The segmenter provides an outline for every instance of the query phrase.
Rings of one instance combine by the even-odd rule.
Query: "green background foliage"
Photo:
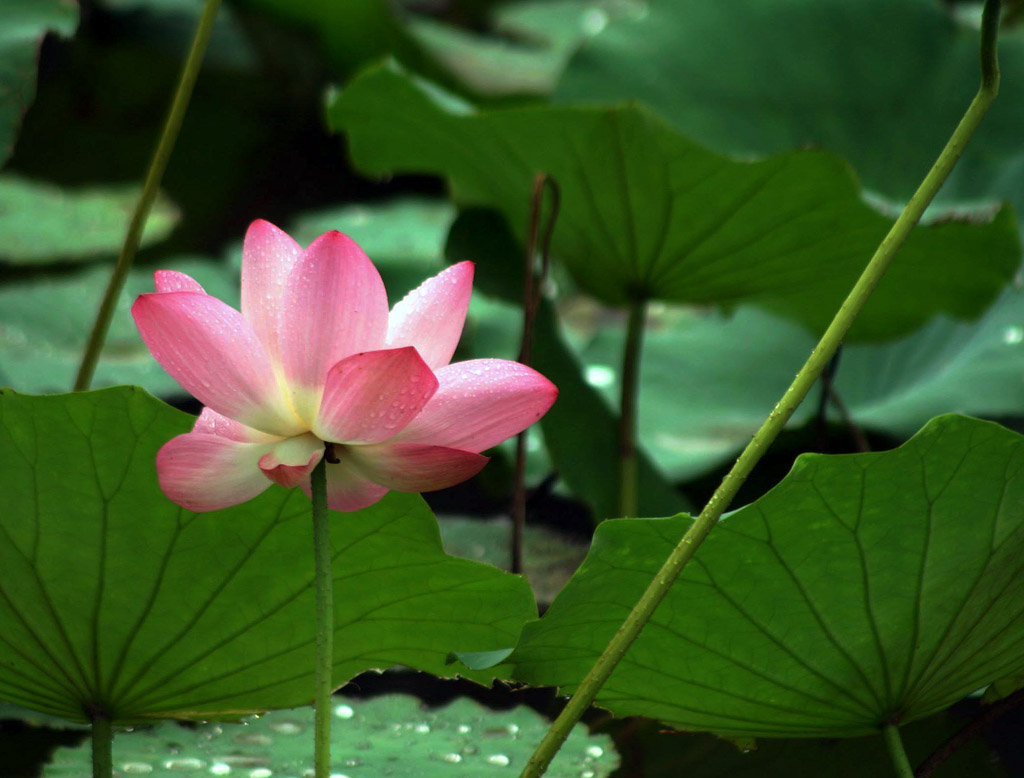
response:
[[[787,385],[837,304],[948,135],[976,85],[977,8],[928,0],[734,0],[551,0],[415,2],[242,0],[225,3],[141,253],[118,307],[94,385],[136,384],[183,408],[198,409],[147,354],[127,310],[158,268],[181,269],[236,306],[241,237],[252,218],[269,218],[306,243],[330,228],[350,233],[379,265],[392,302],[453,260],[477,262],[476,290],[457,359],[518,355],[524,242],[533,175],[550,172],[563,188],[550,274],[536,329],[535,366],[559,385],[560,400],[531,435],[529,522],[526,570],[543,602],[551,601],[578,560],[594,522],[618,513],[618,407],[626,303],[649,298],[639,394],[640,516],[696,510]],[[1019,291],[1024,45],[1019,8],[1001,32],[1002,94],[947,186],[896,262],[842,353],[833,385],[849,416],[814,392],[723,522],[606,690],[603,705],[653,721],[608,724],[625,759],[619,775],[790,775],[801,769],[871,777],[887,769],[879,739],[768,741],[749,754],[709,737],[655,734],[658,723],[748,734],[845,736],[872,733],[886,717],[925,718],[905,728],[912,759],[924,758],[978,703],[928,716],[991,680],[989,701],[1020,687],[1018,437],[982,422],[934,416],[956,410],[1024,429],[1024,314]],[[212,516],[191,516],[168,504],[154,483],[153,452],[191,421],[140,391],[123,388],[73,397],[0,396],[0,534],[0,697],[78,720],[99,704],[127,719],[216,716],[306,702],[312,638],[307,500],[274,487],[258,501]],[[0,382],[24,393],[68,390],[201,5],[190,0],[96,0],[81,17],[71,0],[10,0],[0,35]],[[521,679],[572,687],[688,521],[645,519],[601,525],[590,556],[544,618],[519,631],[536,612],[526,581],[443,553],[433,513],[419,497],[393,495],[352,522],[337,522],[338,678],[399,663],[446,677],[461,670],[448,653],[516,649]],[[426,498],[445,518],[448,552],[503,566],[509,556],[503,514],[511,488],[510,444],[467,486]],[[881,449],[926,429],[903,448],[866,458],[801,458],[789,478],[768,493],[801,450],[852,450],[851,420]],[[1002,774],[982,744],[945,769],[948,776]],[[118,737],[124,748],[167,748],[139,733]],[[406,701],[380,715],[402,722],[418,712]],[[511,676],[509,664],[472,677]]]
[[[9,0],[5,6],[5,16],[9,22],[0,33],[0,93],[4,98],[0,103],[0,164],[6,161],[10,154],[22,116],[33,97],[36,78],[36,66],[38,50],[43,37],[50,30],[66,35],[72,35],[77,25],[77,6],[65,0]]]
[[[728,153],[769,154],[809,146],[831,149],[850,161],[868,189],[899,200],[909,197],[930,167],[977,87],[977,18],[933,0],[867,0],[863,2],[784,0],[767,5],[751,0],[723,4],[689,0],[653,0],[644,13],[613,21],[602,35],[586,42],[570,63],[556,91],[557,102],[641,100],[698,142]],[[939,199],[947,205],[971,198],[1008,199],[1024,214],[1023,154],[1018,133],[1024,117],[1024,83],[1016,76],[1024,70],[1024,35],[1019,24],[1004,28],[998,47],[1003,77],[999,97]]]

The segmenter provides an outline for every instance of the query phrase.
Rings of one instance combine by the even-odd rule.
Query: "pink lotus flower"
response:
[[[329,231],[306,248],[266,221],[252,223],[244,241],[240,313],[207,293],[190,276],[169,270],[155,273],[156,293],[141,295],[131,310],[144,341],[162,367],[205,406],[192,431],[170,440],[158,453],[157,468],[161,488],[172,501],[192,511],[212,511],[250,500],[274,483],[310,491],[310,473],[325,454],[325,441],[334,444],[327,468],[328,506],[350,512],[378,502],[388,490],[415,492],[442,489],[472,477],[488,462],[480,453],[522,430],[545,414],[558,394],[553,384],[532,369],[509,360],[481,359],[449,365],[463,328],[471,291],[473,264],[465,262],[452,266],[411,292],[390,311],[381,277],[363,251],[346,235]]]

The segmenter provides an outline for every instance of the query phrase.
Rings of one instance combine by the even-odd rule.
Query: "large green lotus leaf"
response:
[[[154,457],[163,442],[189,429],[193,420],[133,386],[82,394],[39,397],[0,392],[0,483],[6,502],[0,525],[0,699],[77,721],[99,708],[119,722],[163,717],[208,718],[306,703],[311,699],[314,638],[310,502],[300,491],[272,488],[258,499],[224,511],[195,515],[163,498],[156,481]],[[489,650],[511,645],[535,606],[526,581],[486,565],[444,555],[435,518],[418,495],[392,493],[378,504],[357,513],[331,515],[335,592],[335,681],[339,684],[361,671],[401,664],[444,675],[449,652]]]
[[[42,393],[68,391],[72,386],[100,301],[110,277],[112,264],[96,263],[82,268],[49,269],[44,272],[10,272],[0,275],[0,385],[8,385],[20,391]],[[153,291],[153,267],[137,267],[132,270],[117,304],[107,340],[92,384],[97,387],[128,383],[141,385],[153,393],[167,396],[184,393],[155,361],[138,334],[129,310],[137,295]],[[237,274],[223,263],[188,257],[173,257],[158,265],[189,273],[201,282],[210,294],[237,306],[239,290]]]
[[[1024,666],[1024,438],[995,424],[956,415],[936,418],[904,446],[889,452],[841,456],[803,455],[777,488],[728,516],[709,536],[596,699],[618,715],[642,714],[687,730],[709,730],[733,735],[846,737],[876,733],[887,721],[908,722],[941,710],[971,692]],[[586,673],[692,520],[682,516],[663,520],[615,520],[600,525],[587,560],[541,620],[528,624],[512,658],[520,681],[573,688]]]
[[[73,35],[78,22],[78,6],[69,0],[4,0],[4,23],[0,27],[0,94],[3,98],[0,102],[0,167],[7,160],[13,148],[17,131],[24,113],[34,96],[39,45],[47,32],[51,30],[66,36]]]
[[[366,173],[412,172],[445,174],[459,204],[497,207],[520,236],[526,227],[533,176],[540,171],[551,173],[562,189],[562,203],[553,249],[583,289],[607,302],[620,305],[639,297],[698,303],[734,304],[746,300],[788,314],[814,329],[824,329],[892,222],[864,204],[850,170],[836,157],[820,152],[789,153],[758,162],[736,162],[701,148],[643,108],[630,105],[614,108],[535,108],[476,111],[430,85],[409,78],[392,65],[366,71],[330,102],[331,125],[346,132],[353,161]],[[1004,210],[989,224],[947,222],[915,231],[856,324],[855,338],[882,338],[908,331],[940,311],[964,318],[977,316],[1012,276],[1019,261],[1019,245],[1012,214]]]
[[[718,3],[701,0],[654,0],[644,14],[612,21],[600,35],[585,44],[568,66],[555,97],[560,101],[616,101],[638,98],[693,138],[727,153],[773,153],[814,144],[838,152],[851,161],[867,187],[904,200],[928,171],[976,90],[979,80],[977,26],[958,23],[944,4],[930,0],[777,0],[769,4],[753,0]],[[1000,95],[943,192],[946,201],[976,196],[1011,196],[1024,212],[1024,154],[1019,139],[1024,117],[1024,33],[1019,26],[1002,31],[998,53],[1003,76]]]
[[[99,188],[80,190],[69,190],[11,175],[0,176],[0,262],[15,264],[48,263],[92,259],[98,256],[116,254],[120,248],[139,193],[138,187]],[[142,236],[142,246],[162,240],[170,233],[178,220],[178,209],[162,195],[155,201]]]
[[[503,767],[514,770],[524,765],[549,725],[541,715],[526,707],[494,711],[462,697],[439,709],[425,709],[418,699],[398,694],[364,700],[333,698],[335,717],[331,732],[333,775],[391,776],[395,778],[432,778],[454,774],[484,775]],[[122,774],[143,773],[151,775],[233,775],[237,771],[247,776],[312,775],[313,708],[277,711],[237,724],[208,724],[187,729],[166,721],[153,728],[117,734],[113,746],[113,764]],[[589,736],[579,729],[566,742],[547,773],[555,778],[603,777],[612,774],[618,760],[609,736]],[[76,748],[60,748],[43,771],[44,778],[88,775],[92,749],[87,742]]]
[[[652,312],[645,338],[639,416],[640,436],[657,463],[674,479],[690,479],[733,457],[749,440],[814,347],[814,338],[793,323],[754,308],[742,307],[731,317],[700,315],[688,310],[669,308]],[[1024,296],[1012,287],[975,323],[962,323],[940,316],[910,336],[884,344],[850,344],[843,349],[834,385],[855,421],[865,428],[905,439],[933,416],[952,411],[992,417],[1018,415],[1024,406]],[[583,343],[578,353],[591,383],[601,388],[609,402],[617,398],[623,336],[621,329],[603,327]],[[799,425],[814,415],[813,403],[805,403],[796,410],[790,424]],[[833,410],[832,418],[840,424],[843,420]]]

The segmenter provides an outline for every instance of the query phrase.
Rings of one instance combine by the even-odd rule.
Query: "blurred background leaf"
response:
[[[930,167],[978,87],[977,17],[959,21],[953,4],[926,0],[777,0],[769,4],[753,0],[719,3],[702,0],[650,0],[641,12],[611,20],[604,31],[584,43],[568,67],[554,97],[559,103],[643,101],[683,132],[719,151],[740,155],[767,154],[811,146],[833,150],[851,162],[866,188],[901,202],[908,198]],[[970,199],[1007,200],[1024,216],[1024,152],[1019,141],[1024,122],[1024,27],[1018,22],[1000,34],[999,57],[1003,77],[999,97],[936,202],[946,206]]]
[[[609,109],[539,108],[477,111],[392,65],[366,70],[332,101],[328,114],[333,127],[346,132],[351,156],[360,169],[370,174],[433,173],[448,178],[455,201],[463,206],[490,206],[501,211],[516,234],[524,235],[533,176],[542,171],[554,177],[562,191],[562,204],[552,249],[582,289],[607,303],[621,305],[638,298],[732,306],[746,300],[794,318],[820,333],[825,327],[892,223],[864,204],[848,167],[838,158],[818,152],[791,153],[756,163],[735,162],[701,148],[648,112],[632,106]],[[1012,215],[1004,210],[984,224],[953,221],[916,229],[851,332],[850,339],[882,339],[909,332],[940,311],[968,319],[981,313],[1010,279],[1020,262],[1020,243]]]
[[[741,307],[731,316],[666,306],[652,309],[646,334],[640,398],[640,436],[660,466],[674,479],[688,480],[733,457],[754,433],[814,346],[814,338],[793,323],[755,308]],[[850,344],[843,348],[833,385],[854,421],[863,427],[902,441],[933,416],[950,411],[992,418],[1014,417],[1024,409],[1024,296],[1012,287],[977,322],[959,322],[940,316],[909,336],[882,344]],[[565,318],[587,377],[611,402],[617,396],[623,332],[604,323],[609,312],[590,303],[566,307]],[[794,415],[790,426],[798,426],[814,418],[820,385]],[[831,402],[828,416],[839,425],[845,421]]]
[[[4,163],[10,154],[23,115],[33,98],[35,90],[38,51],[44,35],[51,30],[65,36],[73,34],[78,22],[78,9],[74,0],[4,0],[4,23],[0,29],[0,99],[0,166]]]
[[[527,0],[496,4],[491,12],[484,31],[472,30],[423,17],[410,19],[408,32],[446,72],[446,76],[462,91],[482,100],[547,97],[554,89],[570,56],[583,41],[599,32],[611,19],[634,12],[642,4],[637,0]]]
[[[116,254],[124,241],[124,234],[140,190],[138,186],[93,188],[84,190],[61,189],[51,185],[31,181],[12,175],[0,175],[0,263],[19,264],[34,264],[93,259],[97,256]],[[157,195],[140,242],[143,246],[165,239],[178,220],[178,210],[167,198]]]
[[[0,384],[11,386],[23,392],[52,393],[70,391],[96,312],[99,300],[109,280],[111,265],[104,262],[81,267],[50,268],[45,272],[2,273],[0,296]],[[118,301],[111,327],[93,383],[97,387],[128,383],[143,386],[156,394],[168,397],[184,393],[155,361],[139,335],[130,314],[131,305],[139,294],[153,292],[153,271],[159,267],[140,265],[132,270],[123,293]],[[239,289],[237,273],[223,264],[200,258],[178,256],[159,266],[188,273],[200,281],[209,293],[234,305],[238,304]]]

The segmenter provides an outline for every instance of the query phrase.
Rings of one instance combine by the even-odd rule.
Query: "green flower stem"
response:
[[[901,246],[955,165],[997,94],[999,75],[996,53],[1000,0],[986,0],[983,16],[981,42],[981,86],[939,157],[882,242],[802,369],[717,489],[706,506],[665,562],[549,730],[522,772],[520,778],[537,778],[543,774],[573,727],[590,705],[679,575],[718,520],[752,470],[818,379]]]
[[[641,356],[647,306],[645,301],[636,301],[630,306],[623,360],[619,428],[619,462],[620,468],[619,491],[619,517],[628,518],[636,517],[638,510],[638,470],[636,436]]]
[[[113,774],[112,765],[112,741],[113,737],[111,721],[106,715],[97,715],[91,718],[92,742],[92,770],[93,778],[111,778]]]
[[[143,230],[178,135],[213,27],[220,0],[206,0],[162,133],[152,158],[141,194],[136,204],[119,256],[96,317],[74,384],[74,391],[83,391],[89,388],[106,339],[113,313],[139,246]]]
[[[897,726],[893,724],[888,724],[882,729],[887,748],[896,771],[896,775],[900,778],[914,778],[914,772],[907,755]]]
[[[332,559],[329,518],[326,497],[326,464],[332,452],[328,449],[311,474],[311,486],[315,566],[316,620],[315,694],[314,757],[315,778],[329,778],[330,773],[331,719],[331,709],[334,621]]]

